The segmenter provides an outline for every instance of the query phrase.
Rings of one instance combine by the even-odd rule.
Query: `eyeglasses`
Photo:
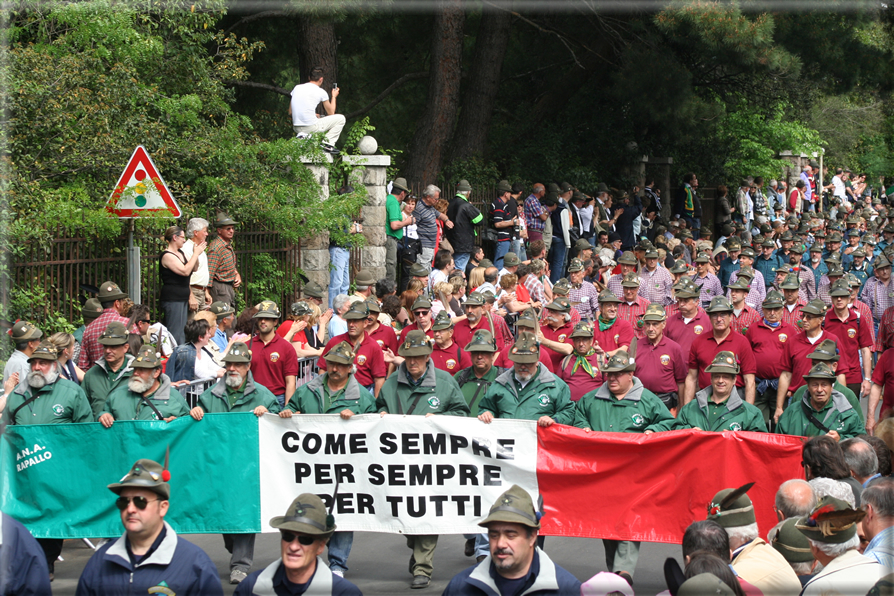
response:
[[[142,320],[138,321],[138,323],[143,324],[149,324],[150,322],[150,320],[146,319],[148,320]]]
[[[430,312],[429,310],[424,310],[426,311],[414,311],[413,315],[414,314],[416,316],[429,316]]]
[[[312,536],[303,534],[298,534],[291,532],[281,530],[281,537],[283,542],[289,543],[293,542],[297,537],[298,543],[304,546],[308,546],[312,544],[317,539]]]
[[[132,500],[135,507],[140,510],[145,510],[149,502],[158,501],[161,499],[156,499],[150,500],[142,496],[136,496],[132,498],[123,496],[116,498],[115,504],[119,510],[124,511],[129,505]]]

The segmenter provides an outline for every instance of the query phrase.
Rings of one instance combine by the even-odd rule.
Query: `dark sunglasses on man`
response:
[[[289,543],[293,542],[297,537],[298,543],[304,546],[308,546],[312,544],[316,539],[312,536],[304,534],[297,534],[289,531],[281,530],[281,537],[283,542]]]
[[[123,496],[116,498],[115,504],[119,510],[124,511],[132,500],[135,507],[140,510],[145,510],[149,502],[158,501],[161,499],[148,499],[142,496],[136,496],[132,498]]]

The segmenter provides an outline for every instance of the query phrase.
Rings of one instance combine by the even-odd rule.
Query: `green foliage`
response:
[[[11,321],[22,320],[39,323],[40,328],[46,338],[57,332],[73,333],[81,322],[72,323],[60,312],[46,308],[50,301],[45,290],[41,286],[31,291],[23,288],[11,288],[7,303],[0,303],[0,318]],[[2,333],[0,337],[0,360],[5,361],[12,354],[14,347],[7,333]]]
[[[464,160],[458,160],[451,163],[448,171],[442,172],[442,177],[439,181],[445,188],[452,188],[460,179],[465,179],[473,186],[493,186],[502,176],[496,162],[486,160],[478,155]]]

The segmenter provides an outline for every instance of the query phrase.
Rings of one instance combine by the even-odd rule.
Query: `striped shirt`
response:
[[[584,280],[579,287],[571,287],[568,298],[574,309],[577,309],[581,316],[582,320],[590,321],[595,320],[599,309],[598,300],[598,292],[593,284]]]
[[[434,249],[438,232],[438,228],[437,224],[439,213],[435,208],[430,206],[424,202],[424,198],[417,201],[413,214],[416,219],[416,231],[423,248]]]
[[[207,247],[208,261],[209,283],[209,288],[213,281],[228,283],[234,282],[237,278],[236,257],[232,242],[228,242],[218,236],[213,239]]]

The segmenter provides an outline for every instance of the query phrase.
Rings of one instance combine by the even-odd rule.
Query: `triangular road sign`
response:
[[[179,218],[182,213],[146,150],[143,146],[138,146],[132,155],[106,205],[106,210],[120,218],[134,218],[152,215],[165,215],[169,214]]]

